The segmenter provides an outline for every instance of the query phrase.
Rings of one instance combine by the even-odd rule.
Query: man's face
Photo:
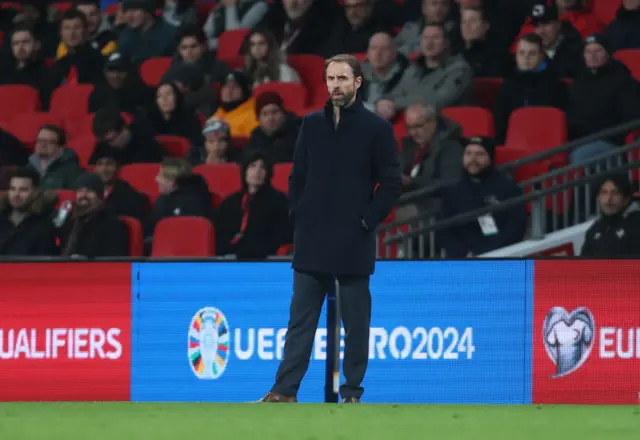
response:
[[[538,45],[522,40],[518,43],[516,55],[516,60],[518,67],[521,71],[533,71],[539,66],[543,59],[543,53]]]
[[[601,45],[597,44],[588,44],[584,49],[584,58],[586,67],[590,69],[597,69],[602,67],[609,61],[609,56],[605,49]]]
[[[126,71],[110,70],[105,71],[105,78],[108,85],[112,88],[117,90],[123,87],[128,75]]]
[[[220,93],[221,100],[226,103],[241,100],[243,96],[241,87],[234,81],[230,80],[225,83],[222,87]]]
[[[259,115],[259,122],[262,129],[265,133],[269,135],[275,132],[280,129],[283,125],[285,121],[285,115],[283,111],[280,107],[275,104],[270,104],[263,107]]]
[[[156,177],[156,183],[158,184],[159,194],[166,194],[174,190],[176,186],[174,180],[167,177],[163,171],[163,169],[161,169]]]
[[[328,92],[334,106],[341,107],[350,104],[355,98],[357,90],[362,84],[362,77],[354,77],[353,71],[347,63],[341,62],[331,62],[327,68],[325,77]]]
[[[481,11],[470,9],[463,9],[461,12],[461,32],[463,40],[467,42],[484,39],[489,29],[489,23],[483,20]]]
[[[224,157],[229,147],[229,142],[227,138],[223,134],[219,132],[213,132],[205,134],[205,149],[208,155],[211,155],[219,158]]]
[[[104,157],[106,158],[101,158],[96,161],[95,170],[96,174],[100,177],[105,185],[111,185],[115,182],[118,170],[117,167],[117,163],[114,158]]]
[[[186,62],[195,62],[200,60],[202,56],[204,50],[203,45],[198,41],[196,37],[192,36],[187,36],[182,39],[180,43],[178,48],[180,57]]]
[[[61,39],[66,46],[73,48],[80,46],[84,41],[85,37],[86,29],[81,19],[71,19],[69,20],[63,20],[61,23]]]
[[[539,23],[535,28],[535,32],[542,38],[545,49],[549,49],[557,41],[559,34],[560,36],[561,23],[559,20],[555,20],[548,23]]]
[[[614,183],[610,181],[606,181],[602,186],[598,194],[598,201],[601,211],[606,215],[613,215],[622,211],[627,205],[629,203],[629,199],[622,195]]]
[[[373,10],[373,4],[372,0],[344,0],[344,6],[346,18],[352,27],[358,27],[365,23],[371,17]]]
[[[246,181],[248,186],[261,187],[265,183],[266,175],[266,168],[264,162],[261,160],[257,160],[248,165],[246,172]]]
[[[625,9],[630,10],[640,9],[640,0],[623,0],[622,3]]]
[[[12,208],[23,213],[27,208],[31,197],[34,192],[34,188],[32,180],[28,178],[15,177],[10,180],[8,192],[9,203]]]
[[[99,199],[97,193],[87,188],[80,188],[76,190],[76,206],[82,210],[90,207],[97,203],[98,199]]]
[[[77,10],[81,12],[86,16],[87,20],[88,34],[92,35],[97,31],[101,19],[100,12],[96,5],[83,4],[77,6]]]
[[[392,40],[388,34],[378,33],[380,34],[375,34],[370,38],[367,54],[367,58],[372,67],[377,70],[386,70],[393,64],[396,58],[396,54]]]
[[[21,31],[15,33],[12,37],[11,44],[12,42],[12,51],[15,58],[19,61],[24,61],[32,58],[36,50],[37,44],[30,32],[25,31]]]
[[[442,28],[434,26],[426,26],[422,32],[421,41],[421,49],[424,56],[428,58],[437,58],[441,56],[446,48],[447,42]]]
[[[283,5],[286,13],[289,19],[294,20],[302,17],[309,9],[313,0],[283,0]]]
[[[405,114],[405,121],[407,129],[407,132],[416,143],[417,145],[422,146],[426,145],[430,143],[436,131],[437,125],[437,121],[435,116],[426,116],[424,111],[412,108],[409,108]]]
[[[63,146],[58,144],[58,137],[56,133],[52,131],[46,129],[42,129],[38,134],[36,140],[35,149],[35,153],[42,159],[46,160],[54,158],[58,156],[61,152]]]
[[[444,23],[450,12],[451,8],[451,0],[423,0],[422,7],[422,13],[427,19],[429,23]]]
[[[145,22],[145,11],[141,9],[130,9],[125,12],[125,20],[129,27],[136,29],[141,27]]]
[[[257,60],[263,60],[267,57],[268,51],[268,44],[266,38],[262,34],[258,33],[254,33],[250,38],[249,43],[250,49],[250,53],[253,58]]]
[[[486,150],[482,146],[471,144],[465,148],[463,158],[463,166],[470,175],[476,175],[478,174],[489,166],[491,162],[490,158]]]

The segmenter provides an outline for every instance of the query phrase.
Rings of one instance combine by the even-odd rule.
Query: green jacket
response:
[[[55,159],[47,166],[46,170],[42,169],[39,157],[35,154],[30,156],[28,166],[33,169],[39,174],[41,179],[40,183],[40,187],[44,189],[60,190],[61,189],[73,189],[76,179],[84,172],[79,165],[78,158],[75,152],[69,148],[64,148],[62,155]]]

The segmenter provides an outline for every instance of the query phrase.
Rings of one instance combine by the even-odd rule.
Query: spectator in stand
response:
[[[26,165],[29,157],[29,152],[18,138],[17,138],[12,134],[6,131],[0,126],[0,167],[5,166],[22,166]]]
[[[513,70],[513,61],[505,48],[501,46],[494,36],[495,34],[491,32],[491,25],[482,8],[478,7],[466,7],[461,10],[461,27],[462,46],[461,53],[466,61],[473,70],[473,76],[477,78],[484,77],[504,77],[510,74]]]
[[[616,15],[616,17],[608,26],[605,32],[607,38],[610,43],[610,47],[613,52],[622,49],[640,49],[640,0],[622,0],[622,4]]]
[[[87,39],[87,19],[83,13],[74,9],[69,9],[63,13],[60,23],[60,33],[61,39],[67,50],[65,55],[54,62],[51,68],[51,75],[53,88],[66,84],[73,85],[80,84],[96,84],[102,80],[104,59],[99,50],[95,49]]]
[[[300,78],[297,72],[287,64],[282,53],[279,49],[274,36],[268,29],[254,29],[247,36],[240,51],[245,54],[244,70],[254,88],[258,85],[274,81],[279,82],[291,82],[300,83]]]
[[[611,49],[606,39],[602,35],[596,34],[585,39],[584,52],[584,63],[587,67],[582,74],[576,78],[570,87],[566,113],[570,139],[575,140],[630,121],[640,117],[640,85],[631,75],[628,68],[621,62],[611,58]],[[578,147],[570,153],[570,163],[580,163],[611,150],[624,143],[624,134]]]
[[[253,130],[259,125],[256,117],[255,108],[255,100],[252,95],[251,86],[248,78],[242,71],[236,70],[228,75],[225,81],[222,85],[220,95],[221,101],[220,106],[213,117],[223,119],[229,124],[231,131],[235,136],[248,138]]]
[[[292,242],[292,229],[288,216],[288,204],[286,195],[274,189],[271,183],[273,172],[272,165],[267,157],[257,150],[248,157],[242,168],[242,190],[229,196],[223,200],[217,210],[215,220],[216,244],[216,255],[233,255],[240,259],[264,259],[270,255],[275,255],[280,246]]]
[[[90,258],[103,257],[121,257],[129,255],[129,241],[128,232],[125,225],[117,216],[107,209],[104,200],[104,185],[98,174],[88,173],[79,177],[75,183],[76,195],[74,207],[66,217],[59,230],[61,256]]]
[[[512,112],[522,107],[535,106],[549,106],[564,109],[566,102],[566,88],[556,73],[549,68],[549,62],[545,57],[542,38],[533,32],[522,37],[518,45],[516,56],[517,71],[503,82],[498,91],[494,111],[494,117],[498,143],[502,144],[506,137],[509,119]]]
[[[88,34],[87,38],[92,47],[97,50],[104,56],[108,56],[116,50],[117,34],[111,30],[111,25],[107,17],[101,15],[99,0],[75,0],[72,7],[85,15],[87,22],[87,30]],[[57,51],[56,58],[61,58],[67,55],[68,49],[64,41],[59,44]]]
[[[104,79],[98,83],[89,98],[89,102],[88,106],[89,112],[93,113],[106,106],[112,106],[120,111],[133,114],[142,108],[147,107],[153,101],[154,93],[153,89],[145,84],[140,77],[139,73],[133,66],[130,61],[117,52],[113,52],[108,58],[105,64],[104,73]]]
[[[27,168],[19,168],[11,172],[8,192],[0,197],[0,255],[13,257],[22,256],[45,256],[57,254],[56,235],[52,221],[52,217],[57,199],[56,193],[52,191],[43,191],[39,189],[39,175],[34,171]]]
[[[20,4],[20,12],[13,18],[13,25],[21,25],[33,30],[37,41],[41,42],[40,53],[44,59],[51,58],[56,56],[56,52],[59,41],[59,32],[57,24],[48,21],[47,4],[41,0],[23,0],[19,2]],[[4,38],[4,46],[7,50],[11,42],[9,38]],[[5,49],[5,53],[9,52]]]
[[[232,30],[243,29],[251,29],[257,25],[264,18],[268,11],[269,5],[263,0],[221,0],[211,12],[204,25],[203,29],[208,41],[209,49],[215,51],[218,46],[218,39],[223,32]]]
[[[376,102],[384,96],[391,93],[403,80],[409,64],[407,57],[397,51],[391,34],[384,32],[380,32],[373,35],[370,40],[367,52],[367,57],[362,64],[363,76],[364,81],[359,93],[365,107],[374,112],[376,107]]]
[[[135,66],[139,66],[148,59],[156,57],[167,57],[173,55],[176,47],[175,40],[175,28],[164,21],[162,17],[155,17],[155,6],[151,0],[124,0],[122,5],[127,25],[121,32],[117,43],[118,51],[124,56],[130,59]]]
[[[450,42],[455,42],[459,35],[459,25],[456,20],[456,16],[457,10],[453,7],[452,0],[422,0],[422,15],[418,20],[409,22],[404,25],[395,40],[398,51],[408,56],[411,54],[422,52],[424,36],[423,30],[426,25],[434,24],[442,26],[445,33],[445,38]]]
[[[250,152],[259,151],[268,157],[272,163],[291,162],[293,158],[293,154],[300,127],[301,121],[297,116],[286,111],[283,100],[277,92],[264,92],[256,98],[256,114],[260,125],[254,129],[245,150]]]
[[[74,151],[66,146],[66,136],[63,130],[57,126],[48,124],[41,127],[38,133],[35,146],[35,152],[29,158],[28,167],[37,172],[40,178],[40,187],[47,189],[72,189],[76,179],[84,172],[79,165],[78,157]]]
[[[522,190],[508,175],[494,168],[495,146],[493,139],[480,137],[474,137],[464,140],[463,173],[459,183],[446,189],[443,199],[443,218],[450,218],[468,212],[494,205],[523,195]],[[524,238],[527,226],[527,215],[525,205],[523,204],[509,209],[483,215],[466,224],[445,230],[442,238],[447,258],[469,258],[519,242]]]
[[[630,257],[638,258],[640,254],[640,205],[632,199],[632,187],[626,175],[610,175],[600,183],[597,199],[601,214],[587,231],[581,252],[581,256],[595,258]]]
[[[106,107],[96,112],[92,124],[92,130],[99,144],[106,143],[117,151],[117,160],[119,164],[124,165],[132,163],[161,162],[164,154],[162,148],[155,139],[153,131],[142,118],[135,118],[131,124],[126,124],[122,116],[118,110],[112,107]],[[89,162],[96,163],[96,149],[94,149]]]
[[[400,151],[400,164],[402,175],[403,192],[408,192],[428,187],[454,184],[460,179],[462,171],[461,162],[463,154],[463,148],[460,142],[462,134],[462,126],[438,114],[434,108],[420,103],[410,106],[405,113],[405,118],[408,136],[402,140],[402,147]],[[433,197],[428,197],[420,201],[418,206],[411,204],[402,206],[396,210],[396,220],[411,219],[419,215],[434,214],[439,213],[441,202],[440,196],[435,193]]]
[[[405,75],[398,85],[376,103],[376,112],[385,119],[390,120],[400,111],[404,110],[411,105],[420,102],[434,107],[439,110],[449,106],[464,105],[470,101],[472,78],[472,70],[461,55],[450,55],[450,49],[444,26],[437,24],[427,24],[422,32],[421,47],[422,55],[412,61]]]
[[[186,107],[195,111],[200,117],[204,118],[204,115],[211,115],[217,111],[219,104],[218,92],[216,87],[206,81],[205,73],[200,65],[196,63],[187,63],[181,65],[176,71],[171,80],[164,80],[161,82],[171,82],[177,86],[180,91],[184,94]]]
[[[194,0],[165,0],[164,4],[163,15],[164,20],[169,24],[177,28],[186,25],[198,25],[198,15]]]
[[[390,18],[382,15],[374,9],[381,7],[382,1],[366,0],[344,0],[344,12],[332,29],[325,43],[324,54],[327,58],[340,53],[366,53],[370,38],[378,32],[391,32],[392,28]]]
[[[127,182],[118,178],[118,173],[121,165],[117,162],[118,151],[105,144],[99,144],[96,148],[95,156],[95,172],[102,180],[104,187],[104,201],[108,210],[118,216],[128,216],[138,219],[143,225],[146,221],[149,209],[149,201],[145,195],[137,191]]]
[[[211,118],[206,123],[202,132],[204,139],[204,146],[192,146],[188,156],[192,165],[209,164],[215,164],[233,162],[237,159],[235,152],[231,144],[231,134],[229,126],[223,119],[215,118]]]
[[[156,136],[163,135],[181,136],[189,140],[192,145],[202,145],[201,122],[194,110],[185,106],[184,101],[184,96],[180,91],[176,85],[169,83],[164,83],[159,85],[156,91],[156,101],[149,107],[148,115],[151,126]]]

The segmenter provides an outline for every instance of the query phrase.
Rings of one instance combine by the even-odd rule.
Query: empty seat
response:
[[[325,82],[324,73],[324,59],[317,55],[311,55],[302,54],[298,55],[290,55],[287,59],[288,64],[298,73],[308,93],[307,106],[324,105],[328,98],[328,94]]]
[[[129,256],[136,257],[143,256],[143,231],[142,226],[139,220],[135,218],[127,216],[121,216],[120,219],[126,227],[128,232],[129,240],[130,247]]]
[[[286,195],[288,192],[288,181],[291,171],[293,164],[291,163],[279,163],[274,165],[273,171],[272,186],[276,189],[285,193]]]
[[[615,52],[614,57],[625,64],[627,68],[631,71],[632,76],[637,80],[640,81],[640,49],[626,49],[624,50],[619,50]]]
[[[162,147],[165,153],[166,153],[170,156],[183,158],[185,158],[191,147],[191,144],[189,140],[185,138],[180,136],[164,135],[159,135],[155,137]]]
[[[515,110],[510,117],[505,144],[505,148],[516,147],[530,150],[532,153],[544,151],[562,144],[566,143],[568,139],[566,118],[564,112],[558,109],[550,107],[526,107]],[[565,160],[567,153],[563,153],[561,160]]]
[[[230,195],[241,190],[241,171],[239,165],[232,163],[225,163],[221,164],[204,164],[196,166],[193,170],[195,174],[201,175],[208,184],[209,190],[219,195],[220,197],[225,198]]]
[[[215,239],[213,226],[209,220],[199,217],[188,217],[171,217],[160,220],[155,227],[153,239],[151,257],[202,257],[215,255]]]
[[[279,94],[284,103],[285,109],[296,114],[301,114],[305,108],[307,100],[307,91],[304,85],[297,83],[273,82],[269,82],[256,86],[253,91],[253,94],[256,98],[266,92],[275,92]]]
[[[40,111],[40,98],[37,90],[27,85],[0,85],[0,120],[8,120],[17,113],[33,113]]]
[[[50,112],[56,114],[73,123],[77,118],[86,116],[88,113],[88,106],[89,98],[94,88],[94,85],[82,84],[80,85],[66,85],[56,88],[52,95],[50,105]]]
[[[467,137],[474,136],[480,136],[495,137],[495,131],[494,122],[492,113],[486,109],[481,107],[450,107],[442,110],[442,115],[462,125],[463,129],[463,136]]]
[[[161,165],[154,163],[139,163],[137,164],[128,164],[123,166],[120,170],[119,177],[130,184],[135,189],[142,193],[146,194],[152,204],[156,201],[159,196],[159,190],[156,178],[160,169]]]
[[[493,110],[498,90],[503,82],[503,78],[479,78],[473,80],[472,91],[472,99],[474,105]]]
[[[67,144],[68,148],[70,148],[75,151],[78,157],[80,165],[83,167],[87,166],[96,144],[96,139],[91,132],[83,135],[74,137],[69,140]]]
[[[43,125],[50,124],[63,128],[63,121],[59,116],[49,113],[34,112],[32,113],[19,113],[14,116],[7,125],[7,130],[13,134],[22,142],[26,145],[31,148],[34,146],[40,129]]]
[[[222,32],[218,40],[217,54],[217,58],[224,60],[230,58],[238,56],[244,40],[249,33],[249,29],[235,29]]]
[[[140,67],[140,74],[143,81],[150,86],[157,87],[160,83],[162,78],[169,68],[172,60],[171,57],[156,57],[145,60]]]

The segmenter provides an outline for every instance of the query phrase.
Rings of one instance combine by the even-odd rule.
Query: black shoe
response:
[[[345,397],[342,399],[342,403],[361,403],[360,400],[360,398],[354,397]]]

